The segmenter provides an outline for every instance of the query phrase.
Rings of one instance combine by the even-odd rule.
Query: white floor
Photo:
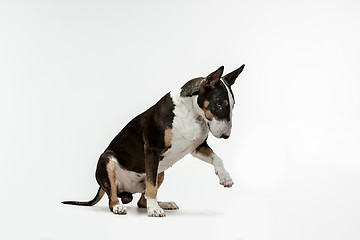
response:
[[[84,207],[64,205],[59,202],[63,200],[83,200],[90,199],[96,191],[96,185],[92,193],[84,193],[80,188],[77,195],[84,197],[62,197],[50,190],[53,196],[48,196],[44,193],[39,193],[36,198],[25,196],[23,204],[18,205],[19,201],[7,202],[5,212],[6,227],[2,232],[7,239],[49,239],[53,240],[62,239],[166,239],[238,239],[255,240],[272,239],[295,240],[342,239],[353,240],[360,239],[360,218],[358,174],[331,169],[298,169],[286,176],[287,181],[270,188],[247,187],[237,176],[233,176],[236,184],[233,188],[225,189],[217,184],[217,179],[206,165],[199,163],[192,163],[185,160],[183,164],[179,164],[177,170],[171,170],[159,193],[160,200],[173,200],[179,205],[180,209],[176,211],[166,211],[166,218],[148,218],[145,209],[137,209],[136,204],[139,195],[135,195],[133,202],[127,205],[128,214],[123,216],[112,214],[108,209],[106,196],[94,207]],[[187,167],[197,167],[200,175],[209,172],[208,177],[199,180],[195,175],[183,180],[171,175],[175,172],[186,175]],[[75,187],[80,185],[68,186],[70,192]],[[195,180],[198,185],[192,184]]]

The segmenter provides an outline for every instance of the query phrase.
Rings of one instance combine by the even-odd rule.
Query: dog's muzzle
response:
[[[218,121],[214,119],[212,121],[208,122],[209,129],[210,131],[215,137],[220,138],[228,139],[231,133],[232,124],[231,121]]]

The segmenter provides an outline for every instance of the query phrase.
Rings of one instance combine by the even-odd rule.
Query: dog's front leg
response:
[[[158,179],[157,177],[158,173],[157,173],[160,156],[160,155],[159,151],[147,148],[145,151],[146,155],[145,156],[145,163],[146,181],[146,185],[145,196],[147,204],[147,212],[149,217],[164,217],[166,216],[163,209],[159,206],[157,199],[157,193],[159,185]]]
[[[205,140],[202,144],[198,146],[194,152],[193,151],[192,156],[204,161],[213,165],[215,170],[216,175],[218,175],[221,186],[222,185],[225,187],[230,187],[234,184],[228,172],[225,170],[223,162],[221,158],[214,153]]]

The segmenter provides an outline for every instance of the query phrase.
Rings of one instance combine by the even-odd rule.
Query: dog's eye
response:
[[[221,110],[222,108],[223,110],[223,105],[221,103],[217,103],[216,106],[217,108]]]

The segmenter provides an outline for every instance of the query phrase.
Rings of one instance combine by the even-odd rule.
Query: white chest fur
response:
[[[180,96],[180,91],[172,91],[170,94],[175,105],[174,113],[175,115],[173,122],[172,130],[173,138],[172,136],[171,146],[163,155],[164,158],[159,162],[158,172],[162,172],[171,167],[175,163],[188,154],[193,152],[198,146],[206,140],[209,131],[205,121],[200,117],[198,112],[194,109],[197,107],[196,100],[197,96],[184,98]]]

